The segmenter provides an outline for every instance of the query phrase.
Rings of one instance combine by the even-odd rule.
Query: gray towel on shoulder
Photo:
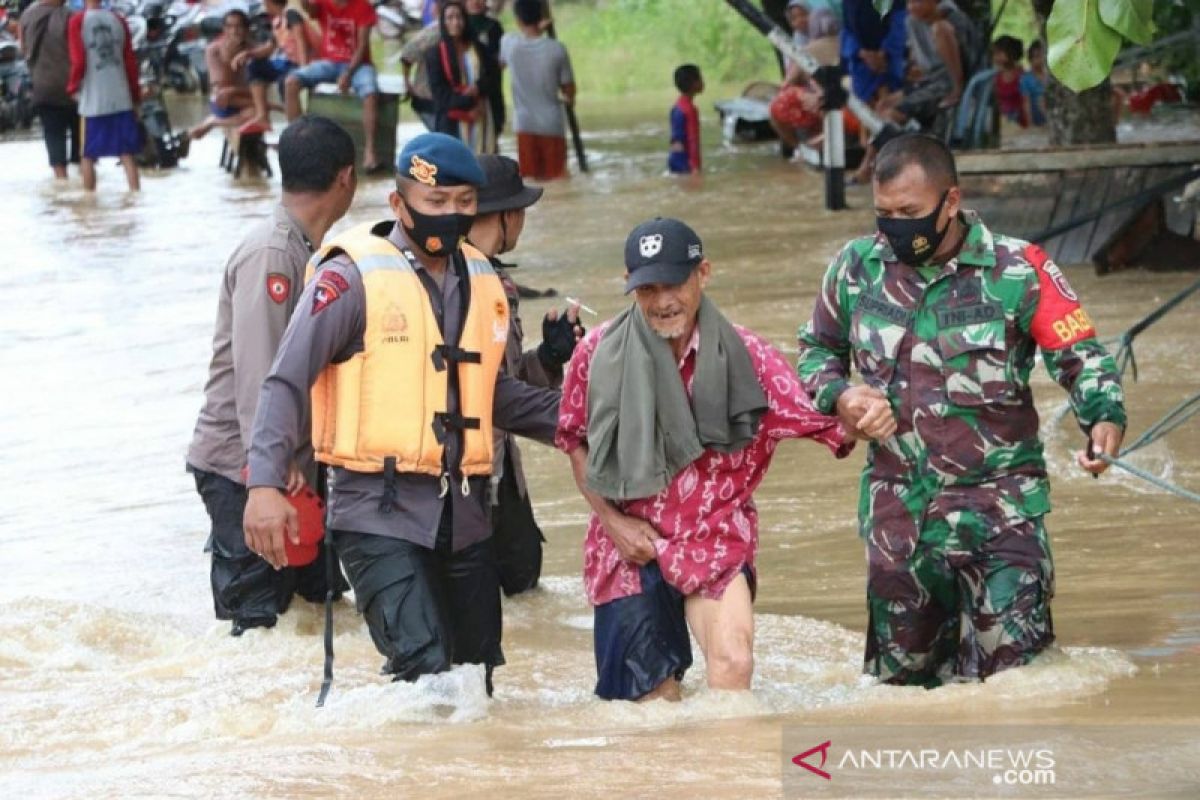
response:
[[[737,452],[751,443],[768,403],[744,343],[732,325],[706,296],[702,298],[698,319],[700,340],[691,401],[688,397],[670,344],[655,333],[635,304],[617,317],[605,333],[592,358],[589,376],[586,480],[589,488],[608,499],[623,500],[650,497],[662,491],[678,473],[708,449],[726,453]]]

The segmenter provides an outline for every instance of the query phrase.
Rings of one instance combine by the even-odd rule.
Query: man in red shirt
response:
[[[710,689],[749,690],[753,671],[753,599],[756,585],[757,513],[752,498],[781,439],[812,438],[843,457],[851,446],[837,418],[817,413],[793,370],[775,348],[752,332],[730,324],[703,293],[713,270],[693,229],[678,220],[657,218],[635,228],[626,242],[627,292],[635,292],[635,305],[582,339],[565,371],[556,444],[569,455],[578,486],[593,509],[585,540],[584,577],[589,600],[595,607],[596,694],[605,699],[680,699],[679,681],[692,662],[689,627],[704,651]]]
[[[301,114],[299,96],[301,89],[313,87],[320,83],[335,82],[343,95],[351,89],[363,101],[364,155],[363,169],[369,172],[379,168],[375,148],[375,133],[378,98],[377,74],[370,58],[369,34],[377,19],[375,10],[368,0],[303,0],[304,9],[318,24],[322,33],[318,59],[291,73],[285,81],[286,114],[290,122]]]

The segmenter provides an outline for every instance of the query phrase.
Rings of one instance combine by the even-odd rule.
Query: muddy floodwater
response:
[[[772,797],[781,794],[785,728],[822,725],[975,724],[1200,726],[1200,527],[1195,506],[1121,473],[1094,481],[1072,465],[1083,438],[1072,422],[1050,423],[1065,396],[1039,366],[1035,386],[1053,482],[1052,541],[1057,564],[1056,647],[1033,665],[979,685],[955,685],[933,691],[879,687],[861,676],[865,565],[854,523],[862,450],[839,462],[813,443],[785,442],[757,496],[762,522],[754,689],[749,695],[708,692],[698,657],[680,704],[606,704],[592,697],[591,614],[579,579],[586,512],[562,454],[533,443],[525,447],[531,495],[548,544],[541,588],[505,603],[504,666],[489,702],[478,671],[467,667],[413,684],[388,684],[378,673],[381,662],[349,597],[336,607],[336,680],[326,708],[314,709],[322,656],[320,609],[300,601],[273,629],[234,638],[213,617],[204,544],[209,522],[183,463],[206,373],[224,259],[250,225],[269,214],[279,181],[234,181],[217,167],[220,144],[216,135],[198,143],[181,169],[144,176],[141,195],[128,196],[118,167],[102,163],[97,195],[52,183],[41,141],[29,138],[0,142],[5,267],[0,273],[0,675],[0,797],[607,797]],[[767,145],[722,149],[712,107],[704,103],[706,176],[685,183],[663,176],[666,107],[596,109],[583,115],[594,173],[551,185],[530,213],[516,260],[521,282],[576,297],[608,317],[623,308],[621,249],[628,229],[653,214],[680,216],[696,227],[716,268],[710,294],[728,315],[795,353],[795,329],[808,316],[823,270],[844,240],[873,228],[867,190],[849,189],[850,212],[823,211],[821,176],[779,159]],[[1196,298],[1138,339],[1139,380],[1128,384],[1131,433],[1137,434],[1200,385]],[[1129,272],[1098,279],[1087,265],[1065,269],[1104,336],[1118,334],[1196,276]],[[1118,783],[1150,770],[1163,783],[1144,796],[1200,797],[1200,741],[1161,763],[1099,763]],[[1185,486],[1200,488],[1199,422],[1132,456],[1133,463]],[[362,180],[351,214],[336,229],[387,216],[387,180]],[[550,299],[522,303],[533,346]],[[926,797],[917,783],[897,795]]]

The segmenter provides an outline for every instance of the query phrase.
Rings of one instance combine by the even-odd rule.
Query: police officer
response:
[[[272,627],[297,589],[306,600],[321,601],[326,591],[323,559],[297,570],[277,571],[245,546],[242,519],[246,496],[244,471],[259,391],[304,284],[304,266],[331,226],[347,212],[356,190],[355,149],[349,134],[329,119],[314,116],[297,119],[281,136],[278,148],[283,194],[267,220],[255,226],[230,256],[224,272],[206,394],[186,460],[213,524],[206,549],[212,553],[211,582],[216,617],[231,620],[233,636],[253,627]],[[299,436],[284,456],[284,488],[295,494],[306,484],[315,485],[316,472],[307,435]]]
[[[478,197],[478,213],[467,239],[488,258],[504,287],[510,307],[510,326],[503,371],[531,385],[560,387],[563,367],[570,358],[575,345],[585,332],[578,320],[577,305],[560,315],[556,309],[548,312],[542,322],[542,342],[535,348],[523,351],[523,328],[519,315],[519,289],[506,270],[498,255],[514,250],[524,227],[526,209],[541,199],[543,188],[524,185],[517,162],[507,156],[483,155],[477,158],[486,178]],[[534,517],[515,437],[497,429],[492,480],[493,530],[502,588],[508,597],[536,586],[540,575],[543,537]]]
[[[1126,420],[1118,371],[1061,271],[1038,246],[991,232],[973,212],[964,211],[953,156],[940,140],[910,133],[890,141],[878,152],[873,185],[879,233],[851,241],[829,267],[811,319],[800,335],[799,374],[821,410],[838,415],[862,436],[873,439],[862,480],[859,529],[867,544],[869,617],[864,669],[889,683],[934,686],[952,679],[978,679],[1028,662],[1055,639],[1050,611],[1055,575],[1043,516],[1050,511],[1047,473],[1029,379],[1039,348],[1050,375],[1064,388],[1090,447],[1078,463],[1096,475],[1108,466],[1096,453],[1117,454]],[[860,373],[865,385],[849,384],[851,363]]]
[[[397,189],[388,197],[395,219],[350,230],[323,247],[312,260],[316,267],[264,383],[250,451],[250,496],[245,513],[246,543],[277,567],[286,566],[284,535],[298,542],[297,515],[282,493],[287,484],[287,456],[301,437],[310,388],[312,392],[313,440],[318,460],[333,467],[329,517],[332,538],[387,673],[400,681],[446,670],[454,663],[484,663],[490,692],[492,667],[503,663],[499,588],[489,520],[488,481],[493,466],[493,426],[548,442],[554,437],[559,392],[530,386],[500,373],[511,316],[504,290],[484,255],[463,242],[477,211],[477,189],[485,180],[475,157],[457,138],[429,133],[410,140],[397,160]]]

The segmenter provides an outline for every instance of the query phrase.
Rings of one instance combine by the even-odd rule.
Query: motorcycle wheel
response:
[[[186,68],[172,65],[168,70],[168,85],[176,92],[182,94],[191,94],[198,90],[200,83],[195,74],[190,68]]]

